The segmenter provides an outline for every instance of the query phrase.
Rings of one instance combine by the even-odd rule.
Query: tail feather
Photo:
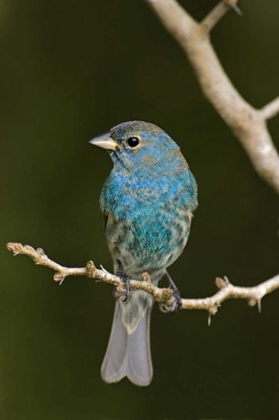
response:
[[[136,330],[141,321],[149,307],[153,306],[154,299],[150,294],[144,291],[140,290],[133,290],[130,294],[127,301],[123,302],[120,301],[119,304],[121,311],[121,315],[123,324],[127,331],[128,335],[132,335]]]
[[[148,307],[144,316],[139,323],[136,329],[132,334],[128,334],[126,329],[123,324],[119,302],[116,302],[113,323],[109,341],[105,357],[101,369],[101,375],[104,381],[110,383],[117,382],[126,376],[133,383],[139,386],[146,386],[150,384],[153,375],[153,371],[150,348],[150,321],[151,307]]]
[[[126,330],[122,322],[121,316],[121,312],[119,302],[116,302],[112,327],[108,345],[107,349],[101,368],[101,373],[102,379],[106,382],[111,383],[120,381],[125,375],[127,361],[126,360],[126,352],[128,337]]]
[[[148,307],[144,317],[143,317],[134,333],[128,336],[127,350],[128,360],[126,375],[130,380],[133,383],[139,386],[146,386],[150,384],[152,380],[153,374],[153,370],[151,354],[150,349],[150,317],[152,308]]]

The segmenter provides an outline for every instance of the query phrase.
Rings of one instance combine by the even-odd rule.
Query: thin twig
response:
[[[278,114],[279,112],[279,97],[276,98],[268,104],[263,107],[261,111],[262,113],[263,118],[267,120],[272,118]]]
[[[260,309],[260,302],[265,295],[270,293],[279,288],[279,275],[278,275],[254,287],[238,287],[231,284],[227,278],[217,278],[215,282],[218,289],[217,293],[210,297],[199,299],[182,299],[182,309],[195,310],[204,310],[208,311],[210,315],[215,315],[222,302],[229,299],[246,299],[251,307],[257,304]],[[111,284],[117,287],[120,292],[123,288],[123,284],[120,278],[108,272],[104,269],[97,269],[92,261],[88,262],[84,268],[67,268],[49,259],[41,248],[35,249],[30,246],[11,242],[6,245],[8,250],[12,252],[16,255],[21,254],[26,255],[32,259],[36,264],[45,266],[55,271],[54,280],[60,282],[68,276],[83,276],[100,280],[103,282]],[[173,303],[172,290],[165,288],[160,288],[153,285],[147,273],[143,273],[143,281],[131,280],[131,285],[133,289],[138,289],[143,290],[151,294],[157,302],[161,302],[170,307]]]
[[[231,8],[235,8],[238,0],[224,0],[219,3],[210,11],[206,17],[202,20],[201,25],[205,30],[206,32],[210,32],[224,16]]]
[[[233,85],[223,68],[212,46],[208,33],[229,9],[228,3],[221,1],[200,24],[175,0],[146,0],[165,28],[174,38],[184,51],[194,69],[201,88],[205,96],[230,128],[245,150],[256,172],[279,194],[279,157],[266,126],[266,120],[278,113],[278,104],[277,100],[266,106],[261,110],[255,109],[243,98]],[[235,0],[228,0],[233,8],[237,7]]]
[[[108,283],[118,287],[120,292],[123,284],[120,278],[110,273],[103,268],[97,269],[92,261],[88,262],[84,268],[68,268],[61,265],[48,258],[42,248],[35,249],[28,245],[24,245],[11,242],[6,245],[7,249],[16,255],[21,254],[26,255],[34,261],[36,265],[42,265],[56,271],[53,277],[54,281],[60,282],[69,276],[84,276],[90,278],[98,279],[106,283]],[[145,273],[143,273],[143,281],[131,280],[131,288],[144,290],[149,293],[152,294],[157,302],[161,302],[169,306],[173,303],[172,292],[170,289],[155,287],[149,280],[149,276]]]

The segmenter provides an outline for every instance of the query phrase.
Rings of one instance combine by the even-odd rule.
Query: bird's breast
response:
[[[185,246],[189,235],[193,205],[190,188],[187,188],[187,183],[169,179],[165,179],[161,182],[146,178],[143,183],[136,180],[128,180],[114,177],[114,179],[108,179],[101,194],[101,207],[105,217],[105,233],[108,245],[113,258],[120,265],[127,274],[135,278],[144,271],[152,272],[164,269],[173,263],[181,253]]]

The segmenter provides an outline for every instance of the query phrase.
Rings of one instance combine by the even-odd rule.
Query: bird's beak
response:
[[[89,143],[102,148],[115,151],[118,146],[116,142],[109,136],[109,133],[106,133],[96,137],[89,141]]]

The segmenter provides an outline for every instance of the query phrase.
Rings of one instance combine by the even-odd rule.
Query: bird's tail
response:
[[[146,386],[150,384],[153,375],[153,371],[150,348],[150,317],[153,301],[152,297],[145,292],[139,291],[132,291],[131,295],[127,303],[116,302],[113,323],[109,341],[107,349],[101,369],[101,376],[104,381],[110,383],[117,382],[126,376],[134,384],[140,386]]]

